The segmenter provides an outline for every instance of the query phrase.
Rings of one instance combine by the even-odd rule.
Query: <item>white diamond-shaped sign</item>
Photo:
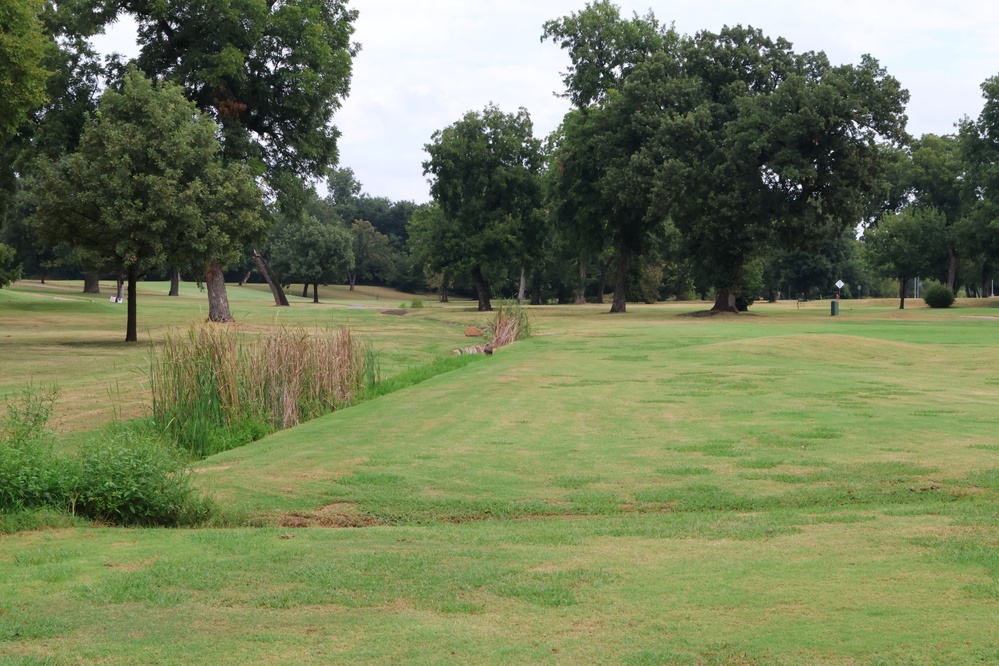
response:
[[[842,280],[837,280],[837,282],[835,284],[837,288],[841,289],[845,284]]]

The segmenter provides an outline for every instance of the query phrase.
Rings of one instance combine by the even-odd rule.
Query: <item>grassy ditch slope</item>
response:
[[[752,316],[701,318],[682,316],[686,306],[649,306],[615,318],[594,307],[535,309],[535,337],[498,351],[493,357],[203,461],[197,482],[248,527],[189,530],[78,528],[0,536],[0,663],[609,663],[636,664],[983,664],[999,662],[999,382],[997,309],[894,312],[887,303],[845,304],[843,317],[829,318],[826,307],[758,306]],[[455,316],[441,309],[422,316],[427,327]]]

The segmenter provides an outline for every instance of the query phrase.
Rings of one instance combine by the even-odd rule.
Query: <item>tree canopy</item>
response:
[[[530,224],[541,201],[540,172],[542,165],[541,142],[533,136],[533,126],[528,112],[523,108],[514,114],[503,113],[494,105],[489,105],[481,112],[468,112],[461,120],[433,134],[431,143],[425,146],[431,158],[424,163],[424,173],[432,176],[431,193],[446,218],[454,222],[458,231],[464,265],[476,283],[479,311],[491,310],[491,280],[509,268],[509,263],[517,258],[525,225]]]
[[[899,308],[904,309],[908,280],[931,273],[934,267],[940,265],[946,256],[945,218],[941,210],[931,207],[923,208],[913,207],[894,215],[882,216],[877,225],[866,229],[864,236],[864,243],[872,264],[888,277],[897,278],[899,285]]]
[[[295,223],[283,222],[272,233],[270,253],[272,266],[286,285],[295,282],[312,285],[314,302],[319,303],[318,286],[336,282],[344,278],[354,265],[351,232],[338,223],[325,223],[312,216],[307,216]]]
[[[170,266],[203,266],[226,258],[242,247],[246,239],[263,231],[262,194],[244,166],[222,161],[214,122],[185,99],[180,88],[166,83],[155,84],[134,70],[126,76],[121,90],[108,89],[101,97],[97,117],[84,129],[78,150],[55,162],[44,160],[32,194],[36,207],[34,218],[41,237],[49,244],[68,243],[94,254],[101,265],[115,268],[129,276],[129,297],[126,341],[136,341],[135,281],[149,271]]]
[[[31,110],[42,105],[46,98],[46,83],[51,73],[43,67],[43,62],[52,41],[45,33],[39,17],[43,6],[43,0],[5,0],[0,6],[0,146],[14,135]]]
[[[796,54],[787,40],[769,38],[756,28],[737,26],[681,38],[661,27],[652,15],[623,22],[612,4],[597,1],[578,14],[547,24],[545,36],[556,35],[570,52],[574,67],[565,78],[569,95],[581,108],[567,115],[554,156],[556,217],[577,216],[581,232],[596,239],[610,231],[618,258],[619,287],[630,257],[641,253],[646,238],[669,219],[678,228],[699,269],[710,274],[718,295],[714,309],[733,310],[743,287],[743,268],[775,244],[793,248],[817,242],[859,222],[880,185],[888,147],[906,141],[903,110],[909,95],[872,58],[865,56],[859,65],[832,66],[823,53]],[[611,311],[624,311],[617,295]]]

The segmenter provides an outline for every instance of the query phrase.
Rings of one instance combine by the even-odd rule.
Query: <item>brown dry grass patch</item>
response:
[[[277,523],[279,527],[294,528],[320,527],[325,528],[354,528],[380,526],[384,523],[369,515],[361,514],[353,504],[341,502],[327,505],[311,512],[290,512],[280,515]]]

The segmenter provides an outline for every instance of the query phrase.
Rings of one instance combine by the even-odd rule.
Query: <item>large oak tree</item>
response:
[[[489,105],[481,112],[468,112],[461,120],[433,134],[431,143],[425,146],[431,158],[424,163],[424,173],[432,176],[431,193],[446,218],[454,223],[460,242],[464,269],[468,270],[476,285],[479,311],[491,310],[491,283],[494,277],[502,274],[523,255],[526,226],[537,221],[536,212],[541,203],[540,171],[542,166],[541,142],[533,136],[533,126],[528,112],[522,108],[515,114],[502,113],[496,105]]]

